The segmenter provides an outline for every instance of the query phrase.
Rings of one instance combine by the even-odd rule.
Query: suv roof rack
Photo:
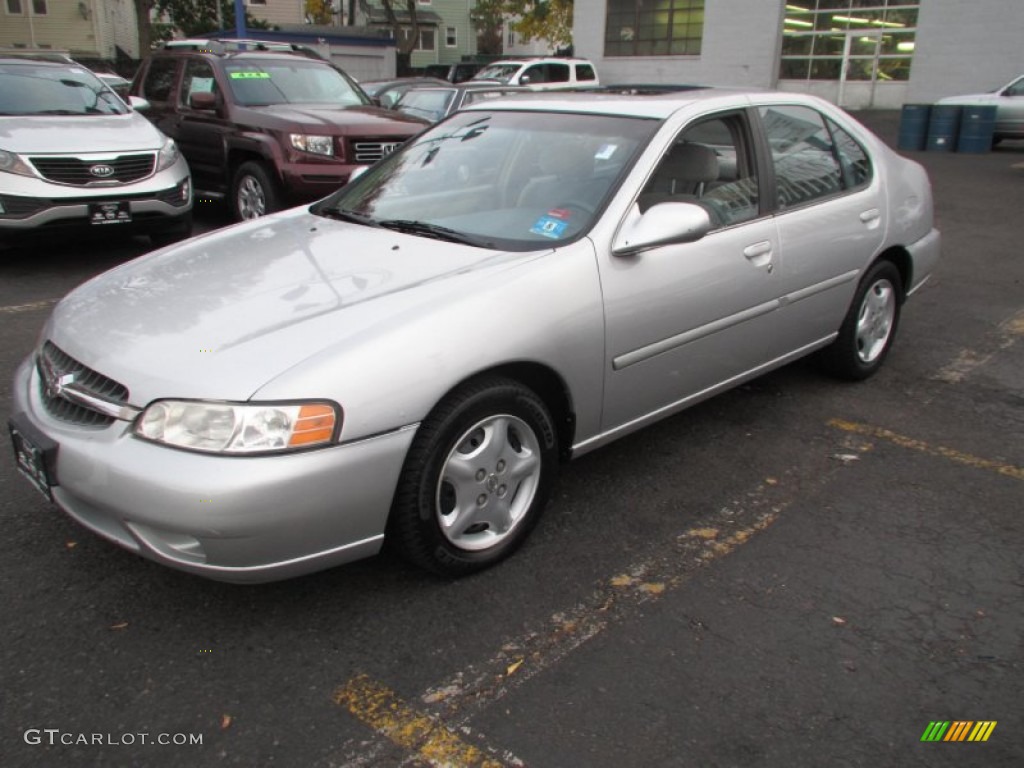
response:
[[[204,38],[206,39],[190,38],[166,41],[161,44],[161,48],[165,50],[186,50],[223,55],[228,53],[252,51],[268,52],[291,53],[302,55],[308,58],[324,59],[313,47],[294,43],[244,38],[240,39]]]

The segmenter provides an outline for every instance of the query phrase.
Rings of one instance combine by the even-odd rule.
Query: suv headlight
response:
[[[133,430],[138,437],[175,447],[210,453],[245,455],[296,450],[326,445],[333,442],[340,428],[340,410],[336,405],[326,402],[250,404],[193,401],[161,400],[150,404],[136,421]]]
[[[157,172],[161,171],[172,166],[180,156],[180,152],[174,140],[168,137],[163,145],[159,150],[157,162]]]
[[[36,175],[28,164],[20,158],[17,154],[0,149],[0,172],[5,172],[27,176],[34,176]]]
[[[290,140],[293,148],[309,153],[330,156],[334,156],[334,150],[333,137],[328,136],[297,134],[290,134]]]

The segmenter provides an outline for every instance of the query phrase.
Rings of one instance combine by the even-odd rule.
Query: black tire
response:
[[[232,214],[236,221],[251,220],[281,209],[281,196],[276,181],[265,165],[256,161],[248,161],[239,166],[232,179],[230,205]]]
[[[904,296],[901,276],[895,265],[888,260],[880,260],[869,269],[862,279],[835,341],[820,353],[819,358],[826,371],[837,377],[849,380],[863,380],[873,375],[881,367],[889,353],[896,335]]]
[[[517,382],[502,378],[488,378],[467,384],[442,401],[421,424],[403,466],[389,518],[386,542],[408,561],[440,575],[456,578],[493,566],[518,548],[538,521],[555,482],[559,467],[557,433],[551,416],[541,398]]]
[[[152,232],[148,235],[151,243],[154,248],[158,248],[173,244],[191,236],[193,223],[191,213],[183,218],[177,225],[171,228]]]

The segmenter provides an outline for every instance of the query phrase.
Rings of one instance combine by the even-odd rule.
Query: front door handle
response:
[[[773,270],[771,265],[773,248],[770,241],[763,241],[746,246],[743,251],[744,256],[755,266],[760,267],[768,265],[768,271]]]

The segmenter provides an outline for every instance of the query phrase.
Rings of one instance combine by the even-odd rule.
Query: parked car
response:
[[[133,82],[131,93],[149,101],[147,115],[161,130],[176,139],[191,168],[198,196],[227,199],[232,213],[237,220],[253,219],[281,208],[321,198],[347,182],[354,168],[379,160],[425,127],[424,121],[375,107],[354,81],[330,63],[302,52],[233,50],[223,45],[211,49],[179,40],[175,46],[158,51],[143,62]]]
[[[431,77],[408,77],[377,80],[361,81],[359,85],[375,104],[392,110],[403,93],[412,88],[431,85],[436,86],[447,86],[449,82]]]
[[[394,107],[397,111],[433,122],[436,122],[466,106],[487,99],[527,92],[527,89],[516,87],[503,87],[487,81],[470,81],[459,84],[450,84],[446,86],[419,86],[406,90],[400,97]]]
[[[475,104],[435,125],[325,200],[206,235],[124,265],[75,289],[54,308],[35,349],[15,373],[11,426],[19,469],[80,524],[146,558],[213,579],[246,582],[280,579],[373,555],[386,540],[413,562],[453,577],[496,564],[520,545],[537,522],[564,460],[575,457],[812,352],[838,376],[857,380],[876,373],[892,348],[904,300],[927,281],[940,256],[929,182],[923,167],[897,154],[842,110],[812,96],[704,89],[656,96],[536,94]]]
[[[129,106],[85,67],[69,61],[0,56],[0,240],[13,240],[16,236],[70,230],[75,228],[148,234],[155,243],[164,244],[188,236],[191,230],[192,193],[189,170],[174,141],[160,132],[136,110],[145,106],[139,99]]]
[[[994,128],[994,142],[1004,139],[1024,139],[1024,74],[1006,85],[991,92],[942,98],[936,103],[954,105],[992,105],[997,107],[996,120]]]
[[[482,69],[474,76],[473,80],[491,80],[505,85],[520,86],[527,86],[535,90],[551,90],[598,86],[600,82],[595,69],[589,61],[583,59],[561,58],[535,58],[519,60],[503,60],[492,63]]]
[[[486,64],[479,62],[458,62],[450,64],[434,64],[423,67],[420,71],[424,76],[443,80],[452,83],[460,83],[472,79]]]

